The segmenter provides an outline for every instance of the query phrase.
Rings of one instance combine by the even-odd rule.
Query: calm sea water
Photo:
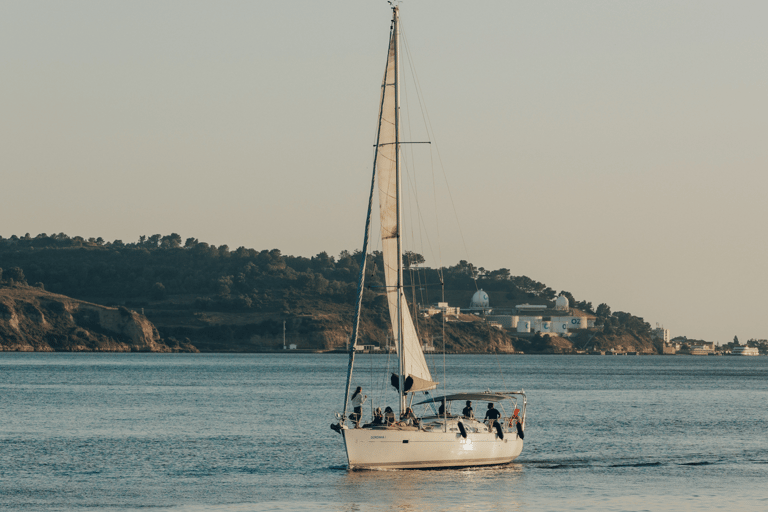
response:
[[[345,355],[53,354],[0,353],[0,509],[9,510],[328,511],[569,510],[768,510],[768,357],[450,356],[436,358],[436,378],[447,383],[447,391],[526,389],[529,399],[525,449],[518,461],[501,467],[433,471],[347,471],[341,437],[329,429],[335,411],[341,410],[347,361]],[[355,385],[362,385],[376,406],[393,405],[397,396],[375,372],[393,364],[386,356],[358,356]]]

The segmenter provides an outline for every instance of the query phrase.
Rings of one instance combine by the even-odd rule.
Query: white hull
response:
[[[519,438],[514,428],[504,434],[504,439],[500,439],[495,431],[490,432],[484,428],[477,432],[468,431],[466,440],[459,432],[455,422],[449,424],[449,432],[437,431],[385,429],[342,429],[350,469],[402,469],[437,468],[505,464],[510,462],[519,456],[523,448],[523,440]]]

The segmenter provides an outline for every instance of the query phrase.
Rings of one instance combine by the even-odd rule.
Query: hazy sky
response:
[[[464,237],[450,233],[453,210],[440,207],[440,250],[415,243],[433,266],[465,259],[488,269],[507,268],[597,304],[603,302],[669,328],[672,334],[723,342],[768,337],[768,322],[760,301],[768,290],[768,200],[768,1],[486,1],[406,0],[401,6],[403,24],[440,155],[414,146],[415,160],[433,161],[438,182],[446,176]],[[109,1],[27,2],[0,1],[0,236],[59,233],[133,242],[141,235],[178,233],[217,245],[282,250],[284,254],[303,255],[357,249],[361,244],[380,82],[384,69],[390,12],[385,0],[201,2]],[[424,201],[421,216],[435,217],[435,206]]]

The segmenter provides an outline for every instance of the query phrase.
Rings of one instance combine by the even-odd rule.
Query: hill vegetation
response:
[[[301,349],[324,350],[342,349],[346,344],[360,270],[361,253],[344,251],[336,257],[323,252],[311,257],[283,255],[279,249],[259,250],[210,245],[193,238],[182,239],[178,234],[143,236],[135,243],[44,234],[0,239],[0,286],[18,290],[26,286],[79,300],[132,311],[151,320],[168,347],[190,347],[204,351],[265,351],[282,349],[284,321],[287,343],[295,343]],[[649,323],[626,312],[612,312],[606,303],[593,308],[590,302],[577,300],[564,290],[572,306],[597,316],[597,327],[583,339],[567,340],[548,336],[523,340],[469,316],[445,324],[445,350],[460,352],[572,352],[582,344],[600,348],[631,345],[652,351]],[[422,268],[423,258],[414,252],[404,255],[408,302],[426,305],[442,301],[465,307],[476,289],[486,290],[495,308],[510,308],[519,303],[551,304],[556,296],[555,290],[526,276],[512,276],[509,269],[485,270],[463,260],[453,266],[438,269]],[[385,345],[389,336],[381,252],[367,255],[367,270],[361,343]],[[439,318],[419,320],[423,340],[441,339],[443,326]]]

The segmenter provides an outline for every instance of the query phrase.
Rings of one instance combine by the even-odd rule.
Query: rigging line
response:
[[[413,165],[408,165],[416,161],[413,157],[413,151],[411,150],[410,160],[405,161],[406,175],[407,177],[406,182],[411,193],[408,197],[409,205],[409,214],[413,215],[413,211],[416,211],[418,220],[420,244],[419,249],[423,254],[424,242],[424,238],[426,230],[426,223],[420,207],[419,196],[417,187],[417,183],[415,179],[415,169]],[[415,237],[413,233],[413,226],[417,224],[411,216],[411,221],[409,225],[410,231],[411,242],[415,248]],[[426,234],[427,242],[430,248],[430,252],[434,255],[434,251],[432,248],[431,241],[428,234]],[[416,205],[415,209],[411,205],[411,197],[413,197]],[[439,238],[439,226],[438,228],[438,240]]]
[[[402,41],[402,45],[405,50],[405,54],[407,58],[408,68],[411,72],[410,78],[416,91],[416,102],[422,114],[422,123],[424,120],[423,105],[414,78],[414,70],[411,53],[411,49],[408,43],[408,39],[403,29],[401,23],[400,30],[400,36]],[[420,242],[419,246],[422,253],[423,253],[424,242],[423,237],[426,230],[426,225],[420,211],[419,212],[419,219],[421,228],[419,232]],[[413,129],[411,125],[411,111],[410,106],[406,112],[408,129],[410,136],[413,137]],[[411,105],[408,102],[408,94],[407,81],[403,80],[405,86],[403,89],[406,95],[406,105]],[[418,202],[418,190],[414,180],[414,194]],[[415,165],[416,160],[413,155],[413,147],[410,148],[411,156],[411,160]],[[427,138],[429,138],[429,134],[427,130]],[[416,170],[414,164],[414,176]],[[424,125],[426,131],[426,123]],[[431,141],[426,143],[431,144]]]
[[[370,403],[371,412],[371,416],[373,416],[374,404],[375,395],[373,392],[375,388],[374,383],[373,360],[373,352],[371,349],[369,354],[370,366],[370,383],[371,395],[372,395]]]
[[[427,236],[427,243],[429,246],[430,257],[434,260],[437,255],[437,275],[444,285],[444,273],[442,257],[442,247],[440,233],[440,226],[438,208],[434,162],[434,156],[430,150],[430,173],[432,180],[432,196],[435,219],[435,230],[437,237],[437,253],[436,255],[428,234]],[[422,118],[422,122],[429,138],[431,139],[427,125],[425,114],[425,101],[415,78],[416,74],[410,47],[407,41],[407,36],[403,33],[404,45],[408,58],[408,64],[417,94],[417,98],[421,99],[418,103]],[[419,215],[424,230],[420,231],[421,239],[420,247],[424,247],[423,235],[426,231],[426,224],[420,210]],[[444,286],[441,286],[441,298],[444,303],[445,300]],[[409,118],[409,127],[410,125],[410,116]]]
[[[413,147],[408,148],[410,153],[409,158],[406,162],[406,170],[408,174],[408,180],[413,190],[413,199],[417,205],[419,200],[418,187],[418,183],[416,179],[416,161],[413,151]],[[408,82],[404,76],[400,87],[404,95],[406,122],[406,126],[409,138],[413,138],[413,132],[410,113],[409,92]],[[409,225],[412,247],[416,247],[414,232],[414,224],[412,216]],[[407,43],[403,35],[402,25],[400,31],[403,46],[405,47],[406,56],[409,57],[409,51]],[[413,271],[409,261],[409,269],[411,276],[411,282],[413,282]],[[411,216],[414,209],[410,208],[411,199],[409,196],[409,213]],[[418,319],[415,319],[417,332],[418,335]],[[414,293],[413,299],[415,309],[416,298]],[[420,229],[419,233],[424,233]],[[422,243],[419,247],[423,247]]]
[[[422,283],[422,272],[418,271],[423,269],[417,268],[416,274],[419,292],[420,304],[426,305],[426,300],[425,302],[424,298],[425,283]],[[426,282],[426,270],[424,270],[424,279]]]
[[[416,223],[413,218],[413,214],[414,208],[411,206],[412,200],[418,204],[418,191],[416,179],[415,159],[413,153],[413,148],[409,146],[410,156],[406,150],[402,152],[404,168],[407,177],[406,181],[413,189],[413,193],[407,197],[409,207],[408,210],[409,219],[408,228],[404,234],[411,239],[410,246],[415,247],[415,239],[413,230]],[[409,138],[412,134],[410,118],[410,110],[409,106],[407,80],[402,80],[400,89],[404,96],[406,124],[406,128]],[[417,303],[414,290],[412,285],[411,307],[413,308],[413,321],[417,338],[420,339],[420,324],[417,312]],[[407,253],[413,251],[406,251],[408,261],[408,271],[411,283],[413,283],[413,275],[411,255]]]
[[[432,197],[435,214],[435,220],[437,239],[438,269],[438,274],[442,283],[441,292],[443,300],[445,302],[445,281],[443,277],[442,247],[440,235],[440,224],[439,215],[437,209],[437,189],[434,168],[434,159],[430,150],[430,165],[432,180]],[[429,126],[426,121],[425,112],[425,103],[416,72],[413,63],[413,57],[411,53],[407,38],[401,28],[401,33],[406,53],[408,57],[408,63],[413,79],[417,97],[422,101],[418,102],[422,117],[422,121],[429,135]],[[443,346],[443,389],[445,392],[447,379],[446,375],[445,340],[445,315],[442,315],[441,327]],[[422,226],[426,226],[420,207],[417,201],[417,212]],[[426,238],[432,254],[434,253],[429,235]],[[410,116],[409,118],[409,128],[410,126]]]
[[[407,210],[409,216],[408,229],[403,231],[403,238],[410,238],[411,242],[407,245],[413,246],[416,244],[413,241],[413,226],[416,222],[413,222],[413,213],[414,209],[411,205],[412,200],[416,195],[415,191],[411,194],[405,194],[409,206]],[[409,165],[409,161],[405,158],[403,158],[403,162],[407,179],[406,182],[410,187],[414,188],[415,186],[413,182],[413,174],[410,170]],[[404,251],[399,257],[405,257],[408,261],[408,273],[411,284],[413,281],[413,275],[410,267],[411,257],[408,253],[413,251]],[[419,336],[419,324],[418,317],[414,315],[412,319],[416,333],[417,339]],[[412,296],[411,304],[415,309],[415,297]],[[404,294],[407,287],[403,282],[403,292]]]
[[[410,172],[405,172],[407,177],[406,182],[409,187],[410,194],[408,195],[409,215],[413,215],[414,210],[417,213],[418,223],[414,222],[412,216],[409,225],[412,246],[416,248],[415,239],[413,232],[413,226],[417,225],[421,228],[419,232],[421,241],[419,245],[421,252],[424,246],[423,241],[424,233],[426,230],[426,224],[420,208],[420,203],[418,199],[418,194],[417,185],[414,177],[415,173],[409,166],[409,161],[405,162],[406,171],[412,171]],[[429,236],[427,234],[427,239],[431,251],[431,243],[429,240]],[[411,204],[412,197],[415,203],[415,209]]]
[[[416,90],[418,96],[421,100],[419,104],[422,120],[427,131],[429,138],[434,138],[434,130],[430,135],[431,123],[427,122],[428,115],[426,111],[426,105],[415,68],[409,46],[405,37],[403,35],[405,49],[408,56],[408,61]],[[436,184],[434,169],[434,158],[430,150],[430,165],[433,188],[433,203],[435,215],[436,231],[438,239],[438,271],[442,282],[443,278],[443,265],[440,239],[439,218],[437,205]],[[444,290],[441,297],[445,302]],[[466,254],[466,244],[464,244]]]
[[[443,386],[444,394],[447,394],[446,381],[446,350],[445,327],[445,313],[442,316],[442,330],[443,352]]]
[[[420,253],[424,254],[424,235],[426,231],[426,226],[419,210],[418,213],[419,222],[418,226],[419,242],[418,246]],[[417,205],[419,204],[419,197],[416,178],[416,160],[414,154],[414,150],[411,146],[410,151],[411,162],[413,163],[413,184],[415,200]],[[401,28],[401,35],[408,62],[408,68],[412,70],[410,48]],[[407,118],[407,124],[410,137],[414,137],[411,118],[411,110],[409,107],[406,112]],[[409,106],[407,81],[403,80],[403,89],[406,94],[406,104]],[[413,286],[415,286],[413,276],[414,274],[412,266],[408,266],[411,270],[411,281]],[[411,223],[411,234],[415,246],[415,237],[413,230],[414,223]],[[412,287],[413,295],[413,300],[416,304],[416,296],[415,289]],[[421,281],[418,267],[415,272],[416,276],[419,277],[419,285]],[[421,302],[423,303],[423,294],[420,289]],[[421,108],[419,100],[417,91],[417,102]],[[429,141],[422,143],[432,144]],[[414,74],[411,73],[411,81]],[[413,309],[416,310],[415,304]]]
[[[402,142],[403,141],[396,143],[392,143],[374,144],[374,147],[380,147],[384,146],[398,144],[396,145],[415,144],[431,144],[431,141],[420,141]]]
[[[456,207],[450,188],[442,159],[429,115],[425,106],[422,111],[422,115],[425,116],[425,122],[431,135],[430,139],[435,141],[434,145],[443,174],[444,179],[459,231],[468,261],[471,261],[462,228],[460,224]],[[421,104],[425,105],[423,94],[418,75],[413,67],[413,58],[409,55],[409,65],[411,66],[417,93],[422,100]],[[408,45],[406,44],[406,52],[410,51]]]

